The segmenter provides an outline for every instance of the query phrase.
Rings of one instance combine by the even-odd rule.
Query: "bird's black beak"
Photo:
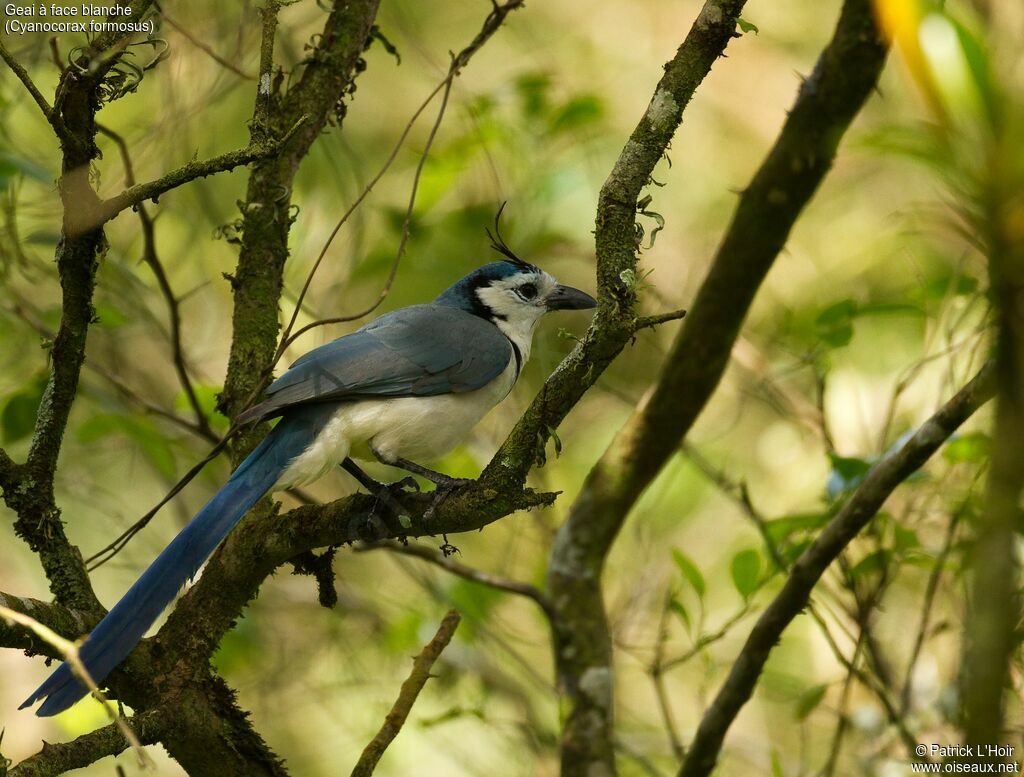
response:
[[[546,306],[551,310],[574,310],[591,309],[597,306],[596,300],[588,294],[578,289],[562,285],[558,285],[546,301]]]

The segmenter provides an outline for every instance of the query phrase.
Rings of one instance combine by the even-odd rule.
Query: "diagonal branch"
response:
[[[971,381],[924,423],[902,447],[877,463],[842,508],[795,563],[783,587],[758,619],[723,685],[701,721],[678,777],[704,777],[712,772],[728,728],[751,695],[770,652],[780,639],[784,630],[808,604],[813,589],[827,568],[870,521],[895,489],[922,466],[935,451],[982,405],[994,395],[994,368],[989,362]]]
[[[44,117],[53,128],[59,139],[65,137],[66,131],[63,123],[34,83],[26,70],[0,41],[0,56],[12,71],[22,83],[40,109]]]
[[[380,730],[363,751],[352,773],[352,777],[370,777],[387,747],[396,737],[407,719],[412,707],[427,681],[431,676],[430,671],[440,655],[450,642],[460,621],[460,615],[453,609],[445,615],[435,635],[415,659],[412,671],[401,687],[400,693]]]

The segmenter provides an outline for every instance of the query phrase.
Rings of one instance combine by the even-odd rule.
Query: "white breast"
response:
[[[516,379],[516,362],[513,357],[501,375],[482,388],[472,392],[424,397],[409,397],[359,400],[340,404],[336,413],[308,449],[291,462],[275,486],[275,490],[308,483],[319,478],[350,455],[365,456],[368,446],[383,459],[403,458],[419,463],[429,462],[443,455],[461,443],[483,416],[508,394]]]

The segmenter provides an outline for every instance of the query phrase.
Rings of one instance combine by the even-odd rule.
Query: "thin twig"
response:
[[[460,615],[452,609],[444,617],[434,637],[414,660],[412,672],[402,685],[399,695],[387,716],[380,730],[365,748],[352,772],[352,777],[370,777],[386,749],[398,734],[406,721],[419,694],[430,677],[430,671],[439,656],[449,643],[460,621]]]
[[[204,436],[213,435],[209,420],[200,403],[188,370],[181,335],[182,326],[179,300],[175,294],[156,250],[154,221],[144,203],[139,203],[136,208],[142,228],[143,246],[142,260],[152,271],[168,309],[172,355],[172,360],[180,383],[196,418],[196,423]],[[97,130],[112,139],[118,147],[124,165],[126,185],[130,188],[136,185],[133,166],[126,141],[120,134],[97,122]]]
[[[40,109],[44,117],[61,139],[67,137],[67,131],[59,117],[54,111],[32,80],[27,71],[7,49],[0,41],[0,56],[23,84]]]
[[[672,712],[671,705],[664,679],[664,675],[667,670],[664,659],[664,651],[668,636],[668,616],[673,598],[673,594],[670,590],[666,595],[664,603],[660,613],[654,657],[648,671],[651,677],[663,723],[672,753],[681,761],[685,753]]]
[[[541,590],[529,584],[487,573],[443,556],[433,549],[414,544],[403,544],[396,542],[380,542],[356,546],[355,551],[363,552],[381,549],[398,554],[414,557],[428,562],[460,577],[500,590],[528,598],[538,605],[550,620],[553,616],[553,607]]]
[[[947,525],[941,548],[934,562],[934,566],[929,576],[921,609],[921,617],[915,636],[913,646],[907,661],[900,698],[899,710],[902,716],[909,712],[912,700],[913,678],[914,671],[928,632],[933,605],[937,594],[940,581],[945,570],[946,561],[952,549],[961,518],[967,507],[966,503],[951,516]]]
[[[640,331],[647,328],[653,328],[665,323],[681,319],[685,317],[687,311],[683,309],[637,318],[634,324],[634,332]]]
[[[166,13],[166,11],[161,7],[160,11],[162,19],[178,32],[197,48],[204,52],[212,59],[223,67],[241,77],[248,80],[256,80],[255,76],[242,70],[236,65],[229,60],[219,55],[207,44],[197,38],[183,26]]]
[[[124,210],[151,199],[155,200],[160,196],[195,179],[226,171],[274,156],[285,146],[294,134],[305,122],[306,117],[302,117],[282,137],[263,144],[250,145],[246,148],[224,153],[203,161],[193,161],[169,172],[157,179],[129,187],[119,194],[101,201],[75,225],[77,229],[95,228],[110,220]]]
[[[4,606],[0,606],[0,618],[16,623],[31,631],[60,651],[79,680],[90,689],[91,693],[103,706],[105,711],[116,725],[136,753],[140,766],[150,770],[156,766],[149,757],[135,733],[129,725],[98,687],[80,658],[78,646],[75,642],[69,641],[33,618]]]

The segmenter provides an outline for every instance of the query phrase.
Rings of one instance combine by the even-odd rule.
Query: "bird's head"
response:
[[[506,259],[482,266],[462,278],[438,297],[437,303],[461,308],[490,321],[503,330],[530,332],[545,313],[557,310],[577,310],[594,308],[597,302],[588,294],[578,289],[558,283],[552,275],[516,256],[499,235],[491,235],[492,245]]]

